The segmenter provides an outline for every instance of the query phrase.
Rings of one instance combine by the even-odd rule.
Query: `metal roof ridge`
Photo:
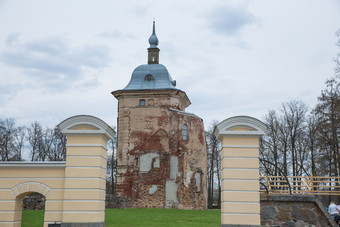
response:
[[[194,114],[189,112],[183,111],[177,109],[171,108],[169,108],[170,111],[174,111],[184,115],[187,115],[195,117],[199,119],[204,120],[198,116]]]

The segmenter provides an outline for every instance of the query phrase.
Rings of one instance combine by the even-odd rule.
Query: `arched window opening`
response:
[[[151,61],[153,61],[154,63],[155,59],[155,55],[153,53],[151,56]]]
[[[146,104],[145,99],[141,99],[140,101],[139,99],[139,106],[145,106]]]
[[[183,140],[187,140],[187,133],[188,127],[185,123],[183,126],[182,132]]]

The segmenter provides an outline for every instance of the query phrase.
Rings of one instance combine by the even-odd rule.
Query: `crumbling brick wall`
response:
[[[184,112],[185,105],[183,99],[184,92],[170,90],[168,91],[150,91],[146,95],[144,91],[132,93],[119,97],[118,122],[117,177],[116,191],[118,196],[128,198],[131,202],[130,207],[147,207],[191,209],[206,209],[206,161],[207,157],[203,121],[195,115]],[[146,100],[147,106],[139,106],[139,101],[142,98]],[[187,136],[183,139],[183,125],[187,126]]]

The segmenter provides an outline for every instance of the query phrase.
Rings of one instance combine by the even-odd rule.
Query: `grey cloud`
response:
[[[48,87],[57,84],[65,88],[82,79],[82,75],[84,68],[98,69],[107,66],[111,60],[109,56],[109,48],[105,46],[94,46],[88,45],[77,48],[72,48],[62,39],[52,38],[36,41],[32,41],[21,44],[10,45],[0,56],[0,60],[6,64],[14,67],[18,67],[22,69],[23,73],[37,80],[45,86]]]
[[[230,36],[236,35],[245,25],[251,24],[256,22],[256,18],[252,13],[248,11],[246,4],[240,4],[236,6],[226,5],[221,6],[213,9],[208,16],[209,24],[213,30],[219,33]]]
[[[6,43],[9,47],[10,46],[18,39],[19,35],[19,33],[11,33],[11,35],[10,33],[6,39]]]
[[[32,41],[26,43],[25,46],[26,49],[33,52],[39,52],[43,54],[50,55],[57,55],[59,56],[65,54],[65,50],[69,49],[68,48],[66,42],[61,39],[53,38],[48,38],[48,39]]]

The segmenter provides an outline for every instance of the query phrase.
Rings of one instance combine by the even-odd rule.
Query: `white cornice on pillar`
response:
[[[84,135],[85,134],[92,135],[97,134],[101,134],[107,137],[107,139],[112,139],[115,134],[115,132],[110,126],[100,119],[96,117],[88,115],[77,115],[72,117],[68,118],[60,123],[58,126],[62,133],[66,135],[72,134],[73,135],[80,134]],[[91,130],[82,130],[76,129],[79,127],[89,127],[93,129]]]
[[[226,136],[230,137],[234,136],[241,137],[260,137],[265,134],[266,129],[266,125],[261,121],[255,118],[247,116],[235,116],[226,119],[219,123],[215,128],[214,133],[218,140]],[[236,128],[244,128],[248,130],[238,131],[232,130]]]

